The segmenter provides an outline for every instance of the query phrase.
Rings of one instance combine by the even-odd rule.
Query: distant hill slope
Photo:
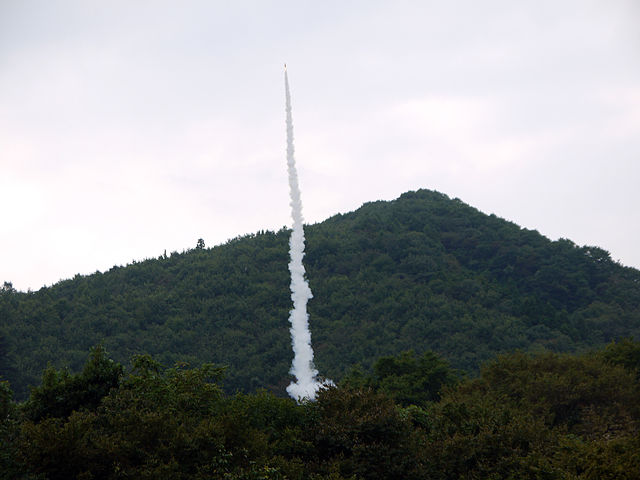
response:
[[[613,339],[628,336],[640,337],[640,271],[613,262],[607,252],[597,247],[579,247],[568,240],[553,241],[493,215],[486,215],[460,201],[430,190],[406,193],[394,201],[367,203],[357,210],[305,228],[308,243],[305,261],[314,298],[309,304],[313,345],[319,371],[336,380],[355,362],[368,366],[377,357],[409,349],[421,352],[430,348],[444,355],[456,367],[473,372],[481,362],[499,353],[516,349],[570,351],[601,345]],[[292,356],[288,327],[288,230],[243,236],[211,249],[199,248],[86,276],[78,276],[32,293],[17,292],[6,286],[0,293],[0,375],[10,380],[14,390],[23,397],[29,384],[36,384],[46,363],[80,369],[91,346],[102,342],[112,357],[126,364],[132,354],[148,352],[165,364],[215,362],[229,365],[226,386],[230,389],[252,390],[263,387],[284,393]]]

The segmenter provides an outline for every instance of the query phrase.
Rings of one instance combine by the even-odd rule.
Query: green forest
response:
[[[304,261],[314,298],[309,302],[310,324],[316,365],[321,374],[339,383],[356,365],[365,375],[372,374],[377,359],[413,350],[416,355],[434,351],[454,369],[475,378],[482,364],[500,354],[518,350],[535,353],[586,352],[624,338],[640,338],[640,271],[618,264],[602,248],[577,245],[566,239],[555,241],[432,190],[403,193],[397,200],[367,203],[354,212],[336,215],[321,223],[306,226],[307,251]],[[163,365],[185,364],[194,369],[206,364],[225,365],[224,394],[257,392],[262,389],[281,397],[291,379],[288,373],[292,358],[288,319],[291,306],[288,265],[288,229],[241,236],[211,249],[194,239],[194,248],[62,281],[37,291],[17,292],[7,278],[0,292],[0,377],[8,380],[18,402],[28,399],[31,387],[40,385],[44,368],[69,369],[71,375],[81,371],[91,347],[102,346],[114,361],[124,365],[134,356],[148,354]]]
[[[8,382],[0,382],[0,479],[44,480],[93,479],[359,480],[402,479],[453,479],[638,480],[640,471],[640,343],[626,339],[582,354],[535,353],[516,352],[499,356],[483,365],[477,378],[467,378],[431,350],[419,354],[409,351],[376,359],[370,373],[354,366],[337,386],[321,390],[316,401],[298,403],[263,390],[252,393],[224,393],[224,368],[206,364],[193,368],[180,364],[167,369],[149,355],[135,355],[127,367],[112,360],[102,347],[94,348],[78,374],[48,366],[38,387],[32,389],[27,400],[15,404]]]

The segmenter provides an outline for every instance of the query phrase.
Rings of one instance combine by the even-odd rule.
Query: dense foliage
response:
[[[477,379],[459,379],[441,358],[429,351],[420,356],[409,352],[377,359],[374,374],[359,377],[370,386],[345,384],[320,391],[317,401],[299,404],[263,391],[252,394],[225,395],[219,384],[223,370],[213,366],[164,368],[149,355],[136,356],[126,372],[100,349],[94,349],[82,372],[74,375],[48,368],[41,386],[32,390],[29,400],[16,404],[6,383],[0,385],[0,478],[33,480],[82,479],[159,479],[296,480],[473,479],[620,480],[640,478],[640,371],[638,363],[627,361],[640,355],[640,343],[625,340],[601,350],[577,355],[548,353],[503,355],[485,365]],[[73,399],[72,408],[60,409],[60,397]],[[407,391],[416,397],[417,403],[407,402]],[[89,393],[81,395],[83,384]]]
[[[414,349],[418,356],[430,349],[441,354],[456,368],[472,373],[495,354],[520,349],[527,351],[579,351],[625,337],[640,338],[640,271],[614,263],[607,252],[595,247],[579,247],[568,240],[551,241],[536,232],[525,229],[434,191],[410,192],[393,201],[366,204],[358,210],[306,227],[307,251],[305,262],[314,297],[309,304],[313,342],[318,370],[337,381],[357,362],[369,373],[376,358]],[[149,353],[167,366],[181,360],[194,366],[214,361],[228,366],[225,390],[250,392],[262,388],[284,395],[292,355],[287,321],[290,304],[287,245],[289,232],[284,229],[238,238],[208,250],[201,241],[191,250],[66,280],[35,292],[17,292],[8,281],[0,291],[0,376],[9,380],[18,398],[26,398],[29,385],[36,385],[46,364],[79,372],[90,347],[101,343],[122,364],[135,354]]]

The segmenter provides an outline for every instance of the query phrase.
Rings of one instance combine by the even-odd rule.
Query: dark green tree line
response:
[[[0,384],[0,478],[13,479],[244,479],[469,479],[572,479],[576,480],[637,479],[640,475],[640,392],[637,364],[626,359],[638,357],[640,343],[625,339],[602,350],[578,355],[546,353],[531,355],[518,352],[501,356],[483,366],[478,379],[460,379],[450,367],[443,376],[433,376],[447,365],[437,355],[405,353],[377,360],[374,374],[351,375],[352,383],[321,390],[316,401],[299,403],[266,392],[226,395],[221,387],[223,368],[207,364],[193,369],[183,364],[168,369],[148,355],[135,356],[127,370],[109,359],[102,348],[94,349],[81,372],[75,375],[49,368],[40,387],[33,389],[27,402],[14,403],[7,382]],[[408,371],[416,397],[406,402]],[[72,399],[68,408],[62,408],[60,398]],[[371,384],[354,384],[357,377]],[[442,382],[442,378],[457,379],[453,382]]]

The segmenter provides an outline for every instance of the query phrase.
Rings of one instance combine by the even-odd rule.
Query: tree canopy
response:
[[[640,478],[640,383],[636,368],[611,351],[640,352],[640,343],[628,340],[600,350],[576,355],[550,353],[530,354],[519,352],[500,356],[483,366],[477,379],[459,378],[454,382],[434,388],[434,372],[444,371],[443,379],[457,376],[437,354],[416,355],[407,352],[378,359],[370,386],[347,384],[321,389],[315,402],[298,403],[268,392],[225,394],[221,385],[224,369],[212,365],[164,367],[148,354],[135,356],[126,369],[110,360],[103,349],[94,350],[79,374],[47,368],[42,384],[25,402],[14,403],[7,383],[0,383],[0,478],[43,479],[170,479],[284,480],[476,479],[623,480]],[[402,381],[410,373],[417,403],[407,401],[407,386]],[[71,408],[60,409],[60,397],[77,399]]]

